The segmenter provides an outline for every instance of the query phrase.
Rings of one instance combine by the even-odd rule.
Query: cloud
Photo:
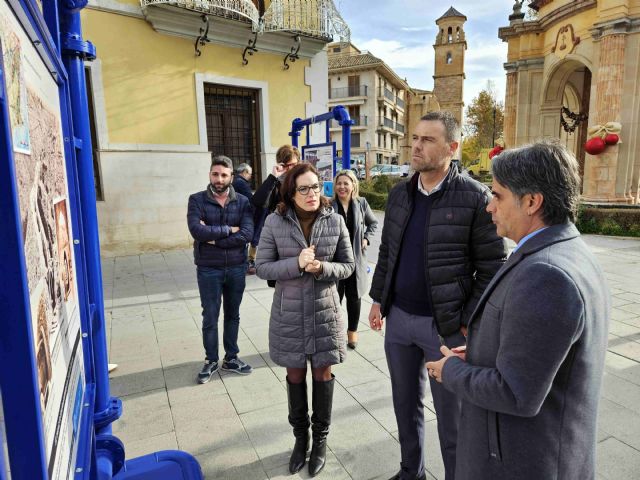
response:
[[[402,78],[406,77],[411,87],[429,90],[433,90],[434,44],[437,31],[435,20],[447,11],[451,4],[433,0],[404,0],[400,2],[390,2],[386,0],[336,0],[337,7],[351,28],[353,43],[360,49],[367,50],[384,61]],[[464,99],[466,106],[486,85],[489,79],[495,83],[497,98],[504,99],[506,78],[503,65],[507,58],[507,45],[497,37],[498,27],[509,25],[508,16],[512,13],[513,0],[496,0],[481,2],[477,0],[457,0],[452,6],[468,17],[465,27],[468,48],[465,55],[465,72]]]

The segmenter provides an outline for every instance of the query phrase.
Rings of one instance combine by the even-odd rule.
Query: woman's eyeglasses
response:
[[[312,190],[316,193],[320,193],[321,188],[319,184],[318,185],[317,183],[309,186],[301,186],[296,188],[296,191],[300,193],[301,195],[305,196],[309,195],[310,191]]]

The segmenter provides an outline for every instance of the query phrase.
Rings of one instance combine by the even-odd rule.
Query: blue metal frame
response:
[[[124,444],[111,434],[111,423],[120,417],[122,410],[121,400],[110,396],[99,240],[89,118],[84,68],[84,61],[95,58],[95,49],[91,43],[83,40],[79,11],[86,6],[88,0],[42,0],[42,12],[33,0],[7,0],[16,17],[57,83],[60,102],[60,117],[67,174],[68,202],[73,232],[73,237],[85,380],[77,439],[75,480],[90,479],[164,478],[201,479],[202,475],[198,462],[188,453],[176,451],[159,452],[125,462]],[[35,480],[49,479],[33,339],[29,296],[10,126],[2,62],[0,54],[0,225],[0,366],[0,385],[3,391],[6,434],[12,478]],[[0,480],[4,479],[3,463],[0,457]]]
[[[318,116],[314,116],[306,119],[297,118],[293,120],[291,132],[289,134],[292,138],[292,146],[299,147],[299,138],[303,129],[305,129],[306,135],[306,143],[308,146],[310,139],[310,125],[317,123],[326,122],[325,131],[326,142],[330,143],[330,124],[331,120],[336,120],[342,128],[342,168],[349,169],[351,165],[350,157],[351,145],[351,139],[350,137],[351,127],[355,122],[351,120],[347,110],[344,106],[340,105],[335,107],[329,112]]]

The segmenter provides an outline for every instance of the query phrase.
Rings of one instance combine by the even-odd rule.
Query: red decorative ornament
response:
[[[488,155],[489,159],[491,159],[495,156],[502,152],[504,149],[505,148],[499,145],[496,145],[493,149],[489,151]]]
[[[585,151],[591,155],[597,155],[601,153],[605,150],[606,146],[605,140],[599,137],[594,137],[590,139],[585,143]]]
[[[616,145],[619,141],[619,137],[617,134],[613,133],[608,133],[604,138],[604,142],[608,145]]]

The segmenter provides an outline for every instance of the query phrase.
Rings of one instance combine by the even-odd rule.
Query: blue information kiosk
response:
[[[302,147],[302,160],[314,164],[319,174],[319,178],[323,183],[323,194],[328,197],[333,197],[333,179],[339,169],[348,169],[352,166],[350,161],[351,141],[351,127],[354,123],[345,107],[339,104],[329,112],[304,119],[297,118],[292,121],[292,128],[289,134],[292,138],[292,145],[298,147],[302,130],[305,130],[306,145]],[[341,128],[342,134],[342,159],[337,159],[335,144],[330,141],[330,129],[332,121],[336,121]],[[325,122],[325,144],[310,144],[310,125]],[[338,160],[340,160],[340,168],[338,168]]]
[[[88,0],[5,0],[0,3],[0,399],[3,407],[0,417],[0,480],[89,479],[203,479],[199,464],[191,455],[178,451],[165,451],[127,460],[123,443],[112,434],[111,424],[122,415],[122,401],[110,396],[96,202],[83,61],[95,58],[94,45],[82,38],[79,12]]]

